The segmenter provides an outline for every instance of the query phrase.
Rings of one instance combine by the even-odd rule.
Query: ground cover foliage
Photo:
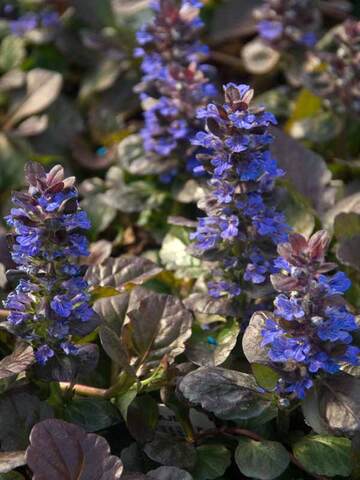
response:
[[[229,480],[234,478],[295,480],[341,478],[360,479],[360,82],[360,4],[355,0],[8,0],[0,4],[0,480]]]

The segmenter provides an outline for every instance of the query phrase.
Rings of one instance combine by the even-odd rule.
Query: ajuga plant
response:
[[[225,294],[232,296],[239,296],[243,281],[262,285],[274,270],[273,259],[276,253],[276,245],[287,240],[288,228],[283,214],[277,212],[273,204],[274,181],[283,174],[269,150],[272,139],[268,126],[276,123],[275,117],[260,107],[250,106],[254,92],[248,85],[236,85],[231,83],[224,86],[225,101],[223,105],[211,103],[198,111],[198,118],[206,121],[206,131],[199,131],[192,141],[193,145],[204,148],[208,151],[199,155],[198,160],[202,163],[196,170],[207,172],[209,189],[207,196],[200,206],[207,215],[198,220],[197,230],[190,236],[194,241],[194,248],[197,253],[219,261],[219,268],[213,275],[220,278],[209,283],[209,293],[217,298]]]
[[[199,16],[202,3],[197,0],[153,0],[151,4],[154,14],[153,21],[144,26],[137,34],[138,46],[135,55],[143,58],[142,65],[143,79],[136,89],[140,94],[144,110],[145,125],[141,132],[148,157],[153,163],[154,171],[160,174],[163,181],[170,181],[176,173],[192,168],[193,150],[187,140],[200,125],[196,117],[196,110],[207,103],[210,98],[216,95],[216,87],[208,80],[211,67],[200,63],[202,58],[208,53],[208,49],[199,39],[203,24]]]
[[[286,51],[296,49],[302,49],[314,46],[317,40],[317,34],[321,24],[321,14],[319,9],[317,0],[265,0],[263,5],[259,8],[255,10],[255,17],[257,21],[257,27],[260,37],[274,48],[282,51]]]
[[[85,335],[91,332],[97,324],[97,317],[89,303],[90,297],[87,283],[83,277],[83,269],[79,264],[79,257],[88,256],[88,242],[83,232],[91,227],[86,213],[79,208],[74,177],[65,178],[62,166],[55,166],[48,174],[39,163],[29,163],[26,167],[26,178],[29,185],[28,193],[18,192],[14,193],[12,199],[15,206],[6,220],[9,225],[14,228],[14,239],[12,249],[12,257],[22,278],[14,291],[10,293],[3,305],[10,311],[7,321],[10,330],[16,335],[28,342],[34,347],[36,360],[41,364],[45,364],[51,358],[59,354],[76,355],[78,350],[72,340],[73,335]]]
[[[324,231],[319,231],[308,240],[298,234],[291,234],[288,242],[278,246],[279,257],[276,262],[280,272],[272,276],[272,284],[279,293],[274,302],[275,310],[270,314],[265,313],[265,323],[261,333],[263,338],[262,345],[266,350],[270,365],[281,374],[277,387],[278,394],[293,397],[304,398],[306,391],[312,387],[315,379],[339,373],[341,366],[346,364],[356,366],[360,363],[360,349],[352,344],[353,339],[351,333],[358,329],[354,315],[347,308],[343,295],[351,286],[351,282],[343,272],[333,273],[336,268],[336,264],[327,262],[325,256],[329,241],[329,235]]]
[[[34,11],[25,13],[22,15],[19,11],[19,7],[9,3],[0,8],[0,18],[7,21],[12,34],[18,36],[22,36],[38,28],[47,29],[52,30],[60,25],[60,18],[57,12],[50,8],[43,9],[40,11]]]
[[[324,49],[318,49],[312,53],[308,68],[309,72],[307,77],[310,88],[317,94],[323,97],[331,108],[340,113],[360,117],[360,21],[349,19],[334,30],[331,40],[327,42]]]

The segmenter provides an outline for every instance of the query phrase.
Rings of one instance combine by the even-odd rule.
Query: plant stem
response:
[[[60,382],[59,385],[61,390],[63,391],[67,391],[71,390],[77,394],[83,395],[84,396],[102,398],[108,398],[107,394],[110,389],[104,389],[78,384],[73,385],[69,382]]]
[[[246,429],[235,427],[221,427],[223,428],[216,429],[206,430],[200,433],[195,436],[195,443],[204,438],[216,436],[221,435],[226,435],[243,436],[259,442],[264,441],[262,437],[256,433]],[[303,471],[307,473],[317,480],[328,480],[328,478],[324,476],[313,474],[309,472],[305,468],[296,458],[291,452],[288,452],[291,462]]]

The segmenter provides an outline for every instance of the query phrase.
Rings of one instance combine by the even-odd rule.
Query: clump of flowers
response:
[[[65,178],[62,166],[55,166],[48,174],[38,163],[29,163],[26,168],[26,177],[29,184],[28,192],[17,192],[12,195],[15,206],[6,220],[15,231],[12,252],[12,257],[23,277],[14,291],[10,293],[4,304],[10,312],[7,320],[9,328],[18,336],[33,345],[36,359],[42,365],[57,354],[76,355],[77,348],[72,341],[72,335],[85,335],[91,332],[97,324],[97,316],[89,303],[90,299],[87,282],[83,278],[83,269],[79,264],[79,257],[88,255],[88,242],[83,232],[91,227],[86,213],[79,208],[74,177]]]
[[[262,285],[268,278],[269,274],[275,271],[272,261],[276,252],[275,245],[287,240],[288,230],[283,213],[278,213],[273,203],[273,192],[275,180],[283,174],[270,152],[269,147],[272,141],[269,126],[276,123],[275,117],[260,107],[250,107],[254,92],[248,85],[236,85],[231,83],[224,86],[225,101],[223,105],[211,103],[198,111],[198,118],[206,120],[206,131],[199,131],[192,141],[193,145],[206,149],[207,153],[197,156],[202,165],[196,169],[209,175],[209,193],[200,206],[207,215],[199,219],[197,229],[191,236],[197,253],[219,261],[220,268],[212,275],[220,279],[209,283],[209,292],[212,296],[219,297],[223,295],[236,296],[240,294],[243,281]]]
[[[158,173],[163,175],[162,180],[170,180],[178,170],[186,169],[186,161],[191,159],[193,153],[187,142],[188,137],[195,131],[199,124],[196,120],[196,110],[207,103],[209,98],[216,95],[216,89],[209,79],[210,66],[200,64],[202,58],[208,53],[208,48],[200,42],[199,37],[203,24],[199,16],[202,3],[197,0],[156,0],[151,2],[154,13],[153,21],[144,26],[137,34],[138,46],[135,53],[137,57],[143,58],[142,64],[143,80],[137,87],[144,109],[145,125],[141,133],[144,141],[145,151],[158,167]]]
[[[317,94],[325,98],[331,106],[343,112],[350,112],[360,115],[360,21],[349,19],[335,30],[332,40],[326,49],[313,52],[309,66],[308,78],[311,89]]]
[[[265,0],[264,5],[255,10],[255,17],[257,21],[257,27],[260,37],[267,43],[274,48],[284,51],[295,48],[306,48],[313,47],[317,40],[317,33],[321,24],[321,14],[319,9],[317,0]]]
[[[37,12],[28,12],[23,15],[18,15],[17,10],[12,4],[6,4],[2,9],[1,16],[9,21],[9,27],[12,33],[17,36],[22,36],[29,32],[38,28],[49,29],[53,29],[59,26],[60,22],[59,14],[53,10],[47,9]]]
[[[265,327],[262,332],[263,340],[262,345],[267,349],[267,353],[272,365],[281,372],[278,388],[279,393],[304,399],[306,391],[313,386],[315,378],[338,373],[342,364],[359,365],[360,348],[352,345],[352,332],[358,329],[354,315],[348,310],[343,295],[351,286],[351,282],[343,272],[329,273],[335,269],[336,265],[326,261],[325,256],[329,241],[329,235],[324,231],[319,231],[308,240],[298,234],[290,235],[289,242],[278,246],[278,251],[280,256],[275,262],[282,271],[272,276],[273,287],[280,293],[274,301],[275,309],[271,316],[267,316]]]

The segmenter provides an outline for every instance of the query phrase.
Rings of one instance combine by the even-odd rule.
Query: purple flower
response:
[[[283,31],[283,26],[281,22],[280,21],[276,21],[262,20],[257,24],[257,28],[260,35],[263,39],[271,41],[277,40],[282,37]]]
[[[272,277],[273,286],[281,292],[274,301],[275,309],[272,315],[265,312],[266,317],[265,325],[261,332],[263,338],[262,344],[266,349],[271,366],[280,373],[282,381],[278,385],[277,390],[281,395],[286,394],[303,398],[318,376],[338,374],[343,363],[358,366],[360,349],[352,344],[352,332],[359,330],[355,317],[339,299],[330,298],[334,295],[340,296],[350,287],[350,281],[343,272],[337,272],[331,276],[319,274],[332,268],[325,258],[326,249],[329,243],[329,237],[323,230],[315,234],[308,240],[297,234],[290,235],[288,243],[278,245],[278,251],[281,256],[273,263],[277,272]]]
[[[63,168],[57,165],[47,174],[40,164],[31,163],[26,166],[26,175],[29,185],[28,193],[14,193],[13,200],[18,207],[12,210],[8,222],[14,229],[14,243],[12,255],[14,262],[18,264],[18,269],[30,278],[20,281],[14,292],[10,293],[4,304],[10,311],[8,322],[10,329],[18,336],[33,345],[37,361],[43,365],[56,354],[72,354],[77,350],[71,341],[70,332],[79,325],[89,322],[89,334],[97,324],[97,317],[89,302],[88,285],[82,276],[83,270],[79,264],[79,257],[88,255],[88,241],[82,231],[90,228],[90,223],[86,213],[80,210],[73,178],[65,178]]]
[[[54,357],[54,351],[47,345],[41,345],[35,352],[35,358],[37,362],[41,365],[45,365],[50,358]]]
[[[287,240],[289,228],[286,223],[284,216],[268,205],[276,179],[283,174],[269,150],[269,144],[272,138],[267,130],[270,124],[277,123],[273,115],[260,108],[253,109],[250,105],[254,91],[247,85],[230,83],[224,86],[225,101],[223,105],[210,104],[198,110],[198,117],[206,123],[206,130],[197,132],[192,141],[192,145],[204,147],[205,152],[197,158],[202,164],[202,170],[208,174],[209,191],[203,205],[206,216],[199,220],[197,230],[191,237],[199,253],[217,249],[220,260],[216,272],[227,272],[226,277],[233,275],[232,282],[238,285],[242,280],[256,284],[264,283],[275,270],[270,260],[275,256],[275,245]],[[227,259],[232,258],[234,247],[240,251],[236,267],[230,267],[227,263]],[[241,251],[238,246],[242,243],[247,246]],[[217,294],[225,290],[218,289]],[[264,246],[267,253],[263,254]]]
[[[145,151],[149,158],[158,162],[162,158],[172,155],[172,160],[178,163],[175,168],[176,173],[186,172],[188,160],[194,156],[195,148],[189,148],[188,138],[193,136],[199,125],[199,121],[196,117],[196,111],[207,103],[210,97],[215,96],[217,92],[216,87],[209,80],[212,68],[201,63],[203,57],[208,54],[208,49],[199,39],[203,24],[199,14],[203,3],[193,0],[163,0],[149,3],[154,13],[154,18],[137,32],[138,47],[135,52],[136,57],[142,58],[143,81],[135,88],[143,102],[145,125],[141,132],[143,138]],[[163,183],[169,183],[176,176],[164,170],[160,179]],[[205,146],[206,138],[199,138],[197,146]]]
[[[321,25],[321,13],[317,0],[264,0],[263,4],[259,8],[254,10],[254,15],[257,22],[257,28],[260,38],[272,47],[282,51],[295,50],[300,51],[305,48],[311,48],[315,45],[318,31]]]
[[[304,315],[304,311],[301,306],[299,300],[293,297],[288,298],[285,294],[281,294],[275,298],[274,304],[276,308],[274,312],[276,315],[289,321],[296,319],[302,318]]]
[[[319,284],[323,286],[330,295],[338,294],[342,294],[346,292],[351,286],[351,281],[344,272],[338,272],[331,277],[323,275],[320,275],[319,280]]]

